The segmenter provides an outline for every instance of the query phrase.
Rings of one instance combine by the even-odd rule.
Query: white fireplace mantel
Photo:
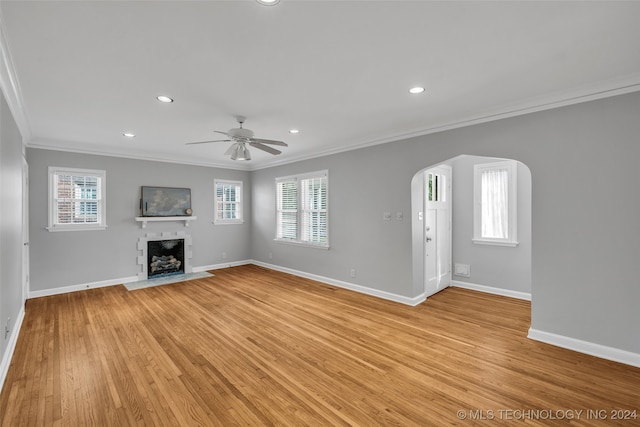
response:
[[[185,221],[185,227],[189,226],[190,221],[196,220],[198,218],[195,216],[168,216],[166,217],[135,217],[135,221],[141,222],[141,226],[143,229],[147,227],[147,222],[173,221]]]

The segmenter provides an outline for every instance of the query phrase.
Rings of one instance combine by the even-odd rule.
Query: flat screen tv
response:
[[[188,216],[192,216],[191,203],[191,190],[187,188],[153,187],[147,186],[142,186],[141,193],[141,204],[140,202],[141,214],[144,217],[161,217]]]

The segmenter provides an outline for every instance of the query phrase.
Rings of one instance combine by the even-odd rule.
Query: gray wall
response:
[[[640,221],[636,220],[640,209],[639,187],[640,131],[640,93],[629,94],[496,121],[253,172],[253,213],[252,258],[260,261],[354,283],[410,297],[417,295],[412,285],[411,222],[408,216],[411,198],[411,178],[417,171],[463,154],[515,159],[529,166],[532,179],[532,328],[632,352],[640,353],[640,311],[636,308],[640,297]],[[325,251],[290,246],[274,242],[274,177],[322,169],[329,169],[331,250]],[[383,211],[405,212],[405,221],[382,221]],[[358,275],[354,280],[349,277],[350,267],[358,268]]]
[[[137,213],[138,194],[140,185],[186,186],[194,189],[194,212],[199,218],[189,230],[194,239],[194,266],[221,263],[220,252],[227,250],[230,260],[252,259],[409,297],[418,295],[412,284],[411,179],[420,170],[463,154],[514,159],[527,165],[532,175],[532,328],[640,354],[640,310],[636,310],[640,295],[640,222],[636,221],[640,209],[639,186],[640,132],[640,92],[595,101],[429,135],[257,171],[251,173],[40,150],[29,150],[31,192],[32,291],[136,275],[135,243],[143,231],[132,219]],[[329,170],[330,251],[274,243],[276,177],[325,169]],[[49,165],[107,169],[107,231],[54,233],[46,232],[46,173]],[[254,205],[245,211],[252,221],[241,226],[212,226],[211,219],[213,204],[213,178],[245,179],[245,199]],[[393,212],[393,221],[383,221],[384,211]],[[102,260],[107,255],[121,262],[105,264]],[[404,212],[404,221],[394,219],[397,211]],[[357,278],[350,278],[350,268],[357,269]],[[83,249],[86,245],[94,249],[92,255]]]
[[[4,324],[9,317],[11,333],[15,333],[14,327],[19,313],[24,303],[22,295],[22,184],[22,138],[5,99],[4,94],[0,93],[0,230],[0,248],[1,252],[0,263],[0,360],[4,359],[10,335],[5,336]]]
[[[31,292],[135,276],[141,268],[136,263],[139,253],[136,248],[137,240],[147,232],[176,231],[186,231],[192,238],[192,267],[200,267],[250,259],[250,245],[251,222],[249,217],[244,224],[232,225],[213,225],[214,193],[214,179],[219,178],[243,181],[246,216],[251,210],[251,185],[250,172],[73,153],[29,148],[27,152],[30,175]],[[106,170],[106,185],[107,229],[103,231],[48,232],[45,228],[48,222],[48,194],[47,187],[49,166],[54,166]],[[133,218],[140,215],[139,208],[140,189],[142,185],[191,188],[193,213],[198,218],[186,229],[183,222],[163,222],[149,223],[145,230]],[[222,252],[227,252],[227,259],[222,258]]]
[[[414,171],[401,165],[404,157],[386,145],[380,145],[369,149],[350,151],[339,154],[272,168],[254,171],[252,176],[254,202],[252,243],[253,259],[272,264],[376,289],[407,297],[412,297],[410,195],[410,182]],[[329,189],[329,236],[330,250],[302,247],[274,241],[275,233],[275,177],[315,171],[328,169]],[[393,212],[390,222],[383,219],[383,212]],[[400,211],[404,213],[404,220],[398,221],[395,214]],[[356,269],[356,278],[349,277],[351,268]]]
[[[453,208],[453,225],[452,230],[453,262],[471,265],[471,277],[453,276],[453,280],[526,293],[531,293],[531,174],[528,168],[519,162],[517,168],[517,233],[519,245],[515,247],[485,245],[473,243],[474,203],[474,165],[498,161],[502,159],[473,156],[461,156],[450,162],[453,169]]]

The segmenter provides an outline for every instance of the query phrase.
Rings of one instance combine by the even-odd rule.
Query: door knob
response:
[[[426,237],[426,242],[428,242],[432,241],[432,238],[428,237]]]

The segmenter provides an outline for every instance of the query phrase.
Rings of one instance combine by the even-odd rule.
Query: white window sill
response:
[[[65,226],[60,225],[56,226],[49,226],[45,228],[50,232],[56,232],[79,231],[93,231],[106,230],[107,226],[105,225],[90,226],[86,225],[79,225]]]
[[[212,223],[215,225],[233,225],[244,224],[245,221],[243,220],[231,220],[227,221],[213,221]]]
[[[319,244],[309,243],[300,241],[285,239],[277,239],[277,238],[273,240],[278,243],[281,243],[296,246],[300,246],[324,250],[328,250],[330,249],[329,245]]]
[[[484,245],[500,246],[513,247],[517,247],[519,243],[519,242],[515,241],[499,240],[493,240],[485,239],[476,238],[472,239],[473,243]]]

